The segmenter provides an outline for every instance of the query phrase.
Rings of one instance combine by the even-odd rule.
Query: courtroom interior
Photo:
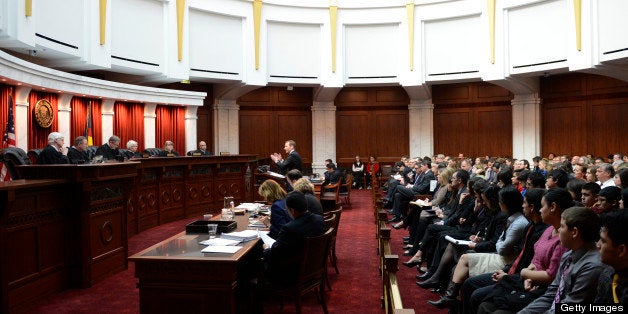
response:
[[[534,225],[540,238],[545,230],[559,254],[588,249],[597,256],[600,283],[589,288],[612,290],[608,297],[562,294],[562,282],[555,302],[606,303],[624,299],[610,285],[614,274],[623,276],[619,291],[626,292],[625,267],[607,258],[600,237],[626,249],[625,234],[617,236],[606,214],[624,210],[628,184],[628,147],[626,119],[628,115],[628,24],[628,2],[621,0],[127,0],[0,0],[0,127],[3,132],[0,185],[0,313],[107,312],[274,313],[289,312],[408,313],[428,311],[460,313],[495,312],[495,302],[483,302],[475,293],[489,285],[479,280],[475,260],[445,240],[445,234],[487,241],[493,228],[495,238],[482,253],[507,261],[495,269],[525,260],[511,271],[522,276],[541,253],[530,239]],[[237,253],[201,253],[199,243],[208,222],[222,221],[229,196],[238,204],[259,204],[268,207],[268,226],[274,239],[306,216],[285,199],[304,194],[308,202],[320,203],[327,232],[304,237],[309,248],[326,239],[324,270],[310,295],[278,299],[284,290],[262,287],[264,262],[273,246],[265,247],[262,238],[244,242]],[[600,216],[594,240],[582,235],[583,246],[561,246],[558,235],[562,220],[580,226],[573,206],[586,207]],[[558,254],[543,272],[542,288],[550,292],[565,274]],[[259,207],[229,220],[245,231],[259,215]],[[560,205],[554,189],[572,193],[573,203]],[[281,198],[261,192],[276,181]],[[511,249],[502,250],[504,237],[517,233]],[[200,236],[190,233],[194,223],[206,225]],[[513,311],[538,306],[543,295]],[[294,181],[284,179],[292,168],[300,170]],[[559,216],[549,217],[541,208],[556,208]],[[513,185],[519,191],[515,201],[507,193]],[[510,226],[520,220],[521,231]]]

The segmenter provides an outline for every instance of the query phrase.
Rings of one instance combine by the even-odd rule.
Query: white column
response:
[[[28,151],[28,135],[29,131],[28,126],[28,120],[30,116],[28,97],[31,91],[31,87],[23,86],[19,86],[15,88],[13,96],[13,100],[15,103],[15,126],[16,146],[24,150],[24,151]]]
[[[412,99],[408,106],[409,114],[409,128],[410,156],[413,157],[434,156],[434,139],[433,116],[434,106],[431,98],[429,99]]]
[[[528,94],[515,94],[511,102],[512,106],[513,144],[513,157],[519,159],[526,159],[531,161],[533,157],[540,155],[541,149],[541,118],[540,109],[541,99],[537,93],[532,93]]]
[[[318,173],[322,176],[325,171],[324,160],[330,158],[335,161],[337,161],[336,154],[336,108],[333,101],[314,101],[311,108],[312,112],[312,155],[312,173]]]
[[[219,155],[222,152],[227,152],[230,154],[239,154],[239,105],[237,105],[236,100],[226,99],[217,99],[213,107],[214,111],[213,121],[214,133],[214,146],[213,151],[215,155]]]
[[[156,103],[144,103],[144,131],[145,135],[144,140],[144,149],[149,148],[155,148],[156,120]]]
[[[66,140],[65,141],[66,145],[69,146],[73,145],[74,139],[70,137],[71,135],[71,109],[70,102],[73,96],[73,95],[64,93],[59,95],[58,100],[58,129],[57,131],[63,134]]]
[[[187,106],[185,116],[185,130],[186,148],[186,152],[180,152],[181,155],[185,155],[188,151],[197,149],[197,112],[198,106]]]
[[[102,126],[102,143],[107,143],[109,139],[113,135],[113,125],[114,107],[115,99],[105,99],[102,103],[101,112],[102,118],[101,116]]]

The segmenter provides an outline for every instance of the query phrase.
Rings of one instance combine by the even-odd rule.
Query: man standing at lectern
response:
[[[275,153],[269,156],[276,164],[279,170],[283,174],[285,174],[289,171],[295,169],[302,171],[302,160],[300,155],[296,151],[296,144],[294,140],[287,140],[284,145],[284,149],[287,155],[285,161],[280,153]]]

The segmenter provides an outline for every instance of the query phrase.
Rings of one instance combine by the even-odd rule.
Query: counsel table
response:
[[[140,291],[140,312],[145,313],[175,312],[180,313],[249,313],[255,311],[255,302],[249,284],[250,279],[257,275],[259,268],[259,259],[262,253],[262,241],[257,239],[244,243],[242,248],[234,254],[203,253],[199,252],[206,246],[197,243],[208,238],[207,234],[188,234],[182,232],[129,257],[129,261],[135,262],[135,275],[139,280],[138,287]],[[238,231],[246,229],[248,224],[248,214],[236,216]]]

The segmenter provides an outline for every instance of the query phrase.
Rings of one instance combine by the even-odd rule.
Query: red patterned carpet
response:
[[[337,275],[330,266],[329,275],[333,291],[327,291],[327,304],[330,313],[383,313],[380,302],[381,292],[381,279],[378,273],[378,257],[376,253],[375,225],[370,191],[360,190],[353,190],[351,198],[352,206],[343,210],[338,233],[337,244],[338,266],[341,273]],[[87,289],[68,290],[42,299],[38,304],[34,304],[28,313],[139,313],[139,295],[136,285],[137,280],[134,276],[134,264],[129,262],[129,268]],[[436,296],[414,285],[416,271],[402,266],[398,275],[403,301],[406,308],[413,308],[417,312],[439,312],[425,303]],[[129,239],[129,253],[133,254],[183,230],[185,225],[195,219],[186,219],[157,227],[143,232]],[[275,300],[267,300],[264,305],[265,313],[294,313],[295,309],[292,303],[286,302],[282,312],[279,308],[279,303]],[[303,298],[302,307],[303,313],[323,313],[313,294]],[[401,238],[405,232],[393,230],[393,252],[401,254]],[[400,262],[406,259],[402,256]]]

